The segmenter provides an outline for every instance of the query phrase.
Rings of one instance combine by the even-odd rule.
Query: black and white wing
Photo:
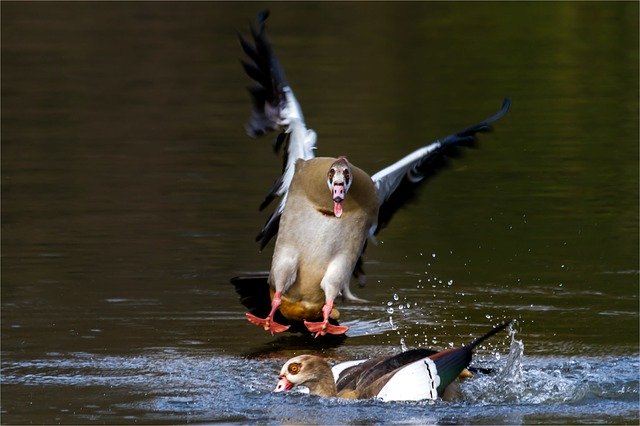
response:
[[[387,225],[394,213],[401,207],[414,198],[417,187],[429,176],[434,174],[445,165],[448,157],[456,157],[460,146],[473,146],[476,142],[476,133],[489,131],[492,124],[504,116],[508,112],[511,102],[507,97],[498,112],[485,120],[466,129],[433,142],[415,151],[393,164],[385,168],[372,176],[378,195],[380,206],[377,228],[373,231],[374,235]]]
[[[276,181],[260,206],[261,211],[277,197],[281,197],[280,202],[256,238],[262,249],[278,231],[279,220],[284,208],[288,190],[294,174],[295,164],[298,159],[308,160],[314,157],[316,135],[313,130],[307,129],[301,109],[287,81],[283,70],[266,35],[265,24],[269,11],[263,11],[258,14],[255,26],[251,26],[252,43],[240,35],[240,44],[250,61],[241,61],[245,71],[256,83],[249,88],[253,102],[252,112],[246,127],[247,134],[252,137],[257,137],[275,130],[280,132],[274,141],[274,149],[276,153],[283,147],[283,163],[282,174]]]

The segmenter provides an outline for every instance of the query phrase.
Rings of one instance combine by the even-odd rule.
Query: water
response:
[[[508,357],[484,356],[475,365],[495,370],[494,374],[481,374],[461,384],[461,400],[451,402],[385,403],[373,400],[355,401],[324,399],[295,392],[285,396],[272,394],[281,362],[268,357],[248,358],[214,355],[190,351],[163,350],[129,357],[75,353],[62,357],[56,354],[5,368],[4,388],[28,398],[31,408],[40,407],[29,420],[35,422],[63,422],[70,417],[81,423],[93,422],[142,423],[173,422],[290,423],[316,424],[320,418],[323,424],[366,423],[458,423],[629,422],[636,416],[638,391],[637,372],[640,366],[636,357],[531,357],[522,355],[522,342],[512,337],[511,351]],[[69,388],[83,388],[83,394],[70,401],[66,395]],[[58,391],[54,396],[41,394],[42,388]],[[368,347],[368,351],[379,351],[378,347]]]
[[[310,125],[319,133],[319,155],[345,155],[372,173],[423,143],[462,128],[492,113],[507,94],[513,101],[512,111],[472,150],[426,184],[416,202],[399,213],[366,252],[367,287],[353,291],[369,303],[341,306],[342,317],[351,328],[348,340],[323,341],[288,335],[273,338],[247,323],[228,279],[238,273],[268,270],[272,245],[261,254],[252,240],[267,216],[256,209],[280,166],[265,140],[248,141],[242,127],[249,111],[235,30],[243,30],[260,5],[228,3],[2,3],[2,422],[7,423],[177,423],[192,422],[327,423],[638,423],[638,7],[636,3],[564,3],[275,4],[269,23],[270,34]],[[324,400],[302,394],[272,395],[278,370],[288,357],[304,352],[321,353],[334,360],[368,357],[418,346],[445,347],[462,344],[506,318],[518,318],[517,336],[497,335],[478,350],[475,364],[496,371],[463,383],[461,401],[394,404]]]

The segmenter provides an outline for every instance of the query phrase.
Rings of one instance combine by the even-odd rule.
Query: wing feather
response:
[[[416,189],[425,178],[434,174],[446,164],[446,159],[457,155],[460,147],[474,145],[476,141],[476,134],[480,132],[486,132],[490,130],[492,124],[504,116],[508,112],[511,102],[507,97],[501,107],[496,113],[483,121],[454,134],[449,135],[430,144],[420,148],[373,175],[372,179],[376,188],[380,205],[378,225],[373,234],[377,234],[379,230],[386,226],[395,212],[414,198]]]
[[[297,159],[313,159],[317,136],[314,131],[306,127],[302,110],[286,80],[285,74],[266,34],[265,23],[269,15],[268,10],[258,13],[255,25],[250,27],[253,44],[240,34],[239,38],[242,49],[251,61],[241,60],[245,73],[257,83],[248,89],[254,102],[250,118],[245,128],[250,137],[257,137],[275,130],[280,132],[274,141],[273,147],[276,153],[283,147],[283,164],[282,175],[276,179],[274,184],[260,206],[261,211],[275,199],[280,197],[280,202],[256,238],[260,243],[262,249],[277,232],[280,216],[284,210],[287,192],[292,180]]]

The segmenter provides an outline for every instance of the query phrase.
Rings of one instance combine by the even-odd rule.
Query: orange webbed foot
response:
[[[266,331],[270,331],[272,335],[276,333],[283,332],[289,329],[290,327],[289,325],[285,326],[274,321],[269,317],[263,319],[256,316],[250,313],[245,313],[246,317],[249,322],[258,326],[262,327]]]
[[[310,332],[315,333],[315,337],[323,336],[326,334],[334,334],[336,335],[343,334],[350,328],[346,326],[334,325],[330,324],[328,321],[314,322],[304,321],[305,326]]]

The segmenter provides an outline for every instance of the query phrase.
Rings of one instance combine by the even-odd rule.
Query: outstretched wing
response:
[[[253,138],[274,131],[280,132],[274,141],[273,147],[276,153],[283,147],[283,163],[282,174],[276,181],[260,206],[261,211],[277,197],[281,197],[280,203],[271,215],[262,230],[255,239],[260,242],[261,250],[277,232],[280,217],[284,209],[287,194],[295,169],[295,162],[299,159],[310,159],[314,157],[316,135],[313,130],[307,129],[301,109],[287,81],[283,70],[266,35],[265,24],[269,11],[263,11],[258,14],[255,26],[251,26],[252,43],[239,34],[240,43],[249,60],[242,63],[245,73],[255,81],[254,85],[248,88],[253,100],[253,106],[250,118],[246,126],[247,134]]]
[[[429,176],[433,175],[446,164],[447,158],[457,156],[460,146],[473,146],[476,142],[476,133],[489,131],[492,124],[504,116],[507,112],[511,103],[510,99],[506,97],[499,111],[485,120],[462,131],[445,137],[415,151],[393,164],[385,168],[372,176],[377,192],[380,204],[378,220],[378,225],[374,232],[374,235],[387,225],[393,215],[397,210],[415,197],[417,187]]]

